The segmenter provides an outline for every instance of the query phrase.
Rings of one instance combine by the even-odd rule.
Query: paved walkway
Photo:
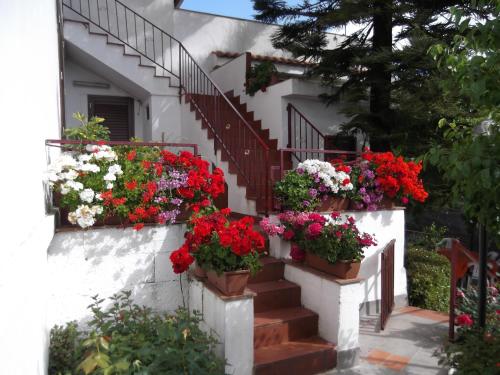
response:
[[[360,365],[350,370],[333,370],[323,375],[391,375],[396,374],[419,375],[445,375],[449,372],[438,365],[438,359],[434,354],[446,339],[448,327],[446,314],[410,307],[406,307],[394,311],[384,331],[380,331],[379,316],[362,317],[360,325]]]

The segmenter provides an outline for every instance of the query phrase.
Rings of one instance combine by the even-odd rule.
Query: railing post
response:
[[[291,105],[289,102],[287,106],[288,118],[288,141],[287,148],[291,148],[292,147],[291,142]]]
[[[179,81],[179,103],[182,104],[182,59],[181,57],[182,47],[180,43],[178,43],[178,57]],[[172,55],[172,50],[170,52]]]
[[[456,246],[456,240],[452,239],[450,244],[451,260],[451,268],[450,272],[451,276],[450,285],[449,318],[449,340],[453,342],[455,335],[455,312],[456,290],[456,286],[457,282],[456,277],[457,251]]]
[[[265,215],[268,216],[270,211],[272,202],[271,203],[270,188],[270,182],[271,184],[270,177],[270,153],[269,149],[265,151],[265,178],[264,180],[266,185],[265,186]]]

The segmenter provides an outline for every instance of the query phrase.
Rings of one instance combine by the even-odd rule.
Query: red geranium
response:
[[[183,245],[182,247],[175,251],[170,255],[170,259],[172,263],[173,267],[174,273],[179,274],[185,272],[193,262],[194,260],[193,256],[189,253],[187,245]]]

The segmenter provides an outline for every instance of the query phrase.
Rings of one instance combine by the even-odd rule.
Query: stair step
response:
[[[273,281],[250,284],[248,286],[249,289],[257,295],[254,298],[254,312],[257,313],[272,310],[300,306],[301,302],[301,289],[297,284],[284,280],[279,280],[277,281]]]
[[[285,265],[283,261],[279,259],[272,257],[264,257],[260,259],[262,266],[261,272],[260,271],[249,279],[249,284],[255,283],[259,283],[272,281],[276,281],[284,278],[284,269]]]
[[[254,350],[254,375],[279,375],[283,374],[292,375],[306,375],[317,374],[333,368],[336,364],[336,353],[335,346],[318,337],[285,342],[278,345],[268,346]]]
[[[295,307],[291,308],[272,310],[255,314],[254,319],[254,348],[257,349],[263,347],[271,346],[280,344],[284,342],[307,338],[318,334],[318,315],[312,311],[302,307]]]

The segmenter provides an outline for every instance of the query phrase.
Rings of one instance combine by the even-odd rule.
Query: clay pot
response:
[[[238,271],[225,272],[219,276],[213,271],[207,271],[207,275],[208,281],[226,296],[233,296],[242,295],[248,282],[250,274],[249,270],[240,270]]]
[[[343,211],[348,209],[349,207],[349,202],[350,202],[349,198],[336,197],[328,196],[325,200],[324,199],[316,209],[316,211],[321,212]]]
[[[338,261],[335,263],[331,263],[324,259],[314,254],[307,252],[306,251],[305,264],[310,267],[326,273],[337,277],[341,279],[353,279],[357,277],[359,273],[361,262],[359,261]]]
[[[392,198],[391,198],[384,196],[381,201],[378,205],[378,209],[383,210],[387,210],[394,209],[396,205],[395,204],[395,200]]]
[[[193,274],[197,277],[203,279],[207,277],[207,275],[206,271],[197,264],[195,264],[195,266],[193,270]]]

